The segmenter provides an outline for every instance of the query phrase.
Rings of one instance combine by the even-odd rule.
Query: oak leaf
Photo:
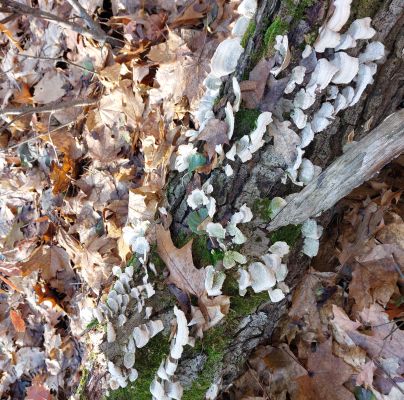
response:
[[[217,145],[228,144],[229,140],[227,132],[229,128],[226,122],[216,119],[210,119],[206,124],[203,130],[198,136],[198,140],[203,140],[207,143],[205,146],[210,159],[212,159],[215,154],[215,149]]]
[[[205,271],[202,269],[197,269],[194,265],[192,257],[192,240],[191,240],[181,248],[174,247],[169,230],[166,231],[162,226],[158,225],[156,229],[157,247],[157,251],[171,273],[167,281],[173,284],[183,291],[191,295],[201,298],[205,293],[205,287],[204,283],[205,277]]]
[[[50,177],[53,182],[53,193],[56,194],[64,192],[68,189],[71,183],[73,177],[71,176],[74,172],[75,164],[66,154],[63,159],[62,165],[57,164],[56,162],[52,162],[52,169],[50,175]]]

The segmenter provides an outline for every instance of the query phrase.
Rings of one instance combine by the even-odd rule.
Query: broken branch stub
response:
[[[267,227],[267,230],[272,231],[290,224],[300,224],[309,218],[317,215],[330,208],[359,185],[368,180],[390,161],[404,152],[404,110],[400,110],[389,116],[378,126],[369,133],[365,138],[354,144],[315,179],[308,184],[303,190],[294,196]]]

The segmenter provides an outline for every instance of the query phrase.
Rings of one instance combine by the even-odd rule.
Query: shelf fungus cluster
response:
[[[289,288],[284,282],[288,272],[287,265],[281,261],[289,252],[289,247],[286,242],[278,241],[273,244],[269,249],[269,252],[261,256],[261,261],[257,261],[250,264],[247,269],[241,268],[239,270],[239,294],[243,297],[246,293],[248,287],[251,287],[255,293],[267,291],[272,302],[278,302],[285,298],[285,294],[289,293]]]
[[[219,95],[220,89],[222,85],[222,78],[226,77],[235,71],[240,57],[244,50],[241,44],[241,41],[257,9],[257,0],[243,0],[240,4],[237,10],[240,16],[235,22],[230,37],[222,41],[218,46],[211,60],[211,71],[205,79],[203,83],[205,88],[205,93],[201,99],[197,110],[195,111],[194,116],[199,125],[199,131],[191,130],[185,134],[192,141],[196,140],[205,127],[207,122],[214,117],[213,108],[215,101]],[[240,106],[241,96],[240,88],[236,78],[234,76],[232,81],[235,98],[233,105],[227,104],[225,111],[226,113],[226,121],[229,125],[228,134],[229,139],[232,138],[234,127],[234,112],[237,112]],[[175,169],[181,172],[186,170],[188,166],[190,157],[198,151],[191,142],[188,144],[179,146],[175,163]],[[223,156],[223,149],[222,145],[217,145],[216,150],[219,156]],[[232,169],[227,167],[227,174],[232,175]]]
[[[157,371],[155,378],[151,384],[150,389],[153,400],[169,400],[173,399],[178,400],[182,399],[183,389],[179,382],[174,380],[174,375],[183,352],[184,345],[194,345],[194,339],[189,336],[189,332],[188,323],[184,312],[174,306],[174,314],[176,318],[176,332],[170,346],[170,353],[165,360],[162,361]]]
[[[333,5],[333,12],[320,29],[318,37],[313,47],[307,45],[302,54],[301,64],[293,69],[284,93],[288,96],[296,91],[292,100],[286,100],[287,109],[294,124],[300,132],[301,143],[297,150],[298,155],[295,163],[287,169],[287,174],[297,185],[304,185],[308,183],[321,172],[320,168],[315,166],[308,160],[303,158],[304,150],[314,138],[315,134],[325,131],[340,111],[353,106],[358,102],[367,86],[373,83],[373,77],[377,70],[377,62],[384,57],[384,45],[377,41],[368,43],[365,49],[356,57],[349,54],[345,51],[355,47],[358,41],[371,39],[377,33],[371,26],[371,18],[365,18],[354,20],[345,33],[340,33],[349,19],[351,0],[334,0]],[[315,109],[316,99],[326,92],[326,101],[321,103],[319,107]],[[309,66],[312,70],[311,74],[307,74]],[[327,58],[323,54],[327,49]]]
[[[114,390],[120,387],[125,387],[128,383],[136,380],[138,376],[137,370],[134,368],[136,349],[144,347],[150,340],[153,337],[163,330],[164,326],[161,320],[151,320],[152,308],[145,305],[147,299],[153,296],[154,290],[152,286],[148,281],[147,272],[144,277],[142,285],[135,285],[133,266],[128,266],[123,270],[119,267],[114,267],[113,272],[117,279],[104,302],[101,302],[98,307],[93,310],[93,314],[100,324],[106,323],[106,334],[108,343],[112,343],[116,341],[117,337],[116,330],[122,328],[128,320],[126,312],[134,309],[139,317],[139,320],[144,321],[135,326],[122,346],[122,352],[123,358],[118,366],[112,361],[108,361],[108,371],[111,377],[108,381],[110,388]]]

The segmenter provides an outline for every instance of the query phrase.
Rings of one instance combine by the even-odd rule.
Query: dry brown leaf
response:
[[[64,87],[66,84],[66,80],[63,74],[59,72],[53,70],[46,73],[40,81],[36,84],[34,92],[34,101],[41,104],[45,104],[53,102],[59,99],[65,95],[66,91]]]
[[[317,295],[319,289],[322,289],[322,282],[327,282],[332,285],[334,274],[327,273],[316,273],[312,270],[303,278],[302,282],[293,294],[292,305],[289,311],[289,316],[295,321],[300,321],[303,323],[302,330],[309,341],[311,336],[319,340],[325,339],[324,333],[327,329],[327,327],[322,325],[320,318]]]
[[[106,163],[116,161],[119,152],[120,152],[122,145],[120,138],[119,131],[114,126],[111,130],[108,126],[99,126],[96,130],[89,131],[91,132],[86,132],[85,137],[87,143],[88,151],[88,155],[94,159],[102,163]]]
[[[168,282],[174,284],[180,289],[189,294],[201,298],[205,293],[205,287],[204,283],[205,277],[205,271],[202,269],[197,269],[194,265],[192,257],[192,239],[180,249],[176,248],[172,241],[170,231],[166,231],[161,225],[157,225],[156,229],[157,251],[171,273],[168,278]]]
[[[246,82],[241,82],[240,88],[242,92],[242,99],[246,108],[251,109],[256,109],[258,106],[263,96],[269,74],[274,64],[274,60],[272,59],[268,60],[264,58],[259,61],[259,62],[253,69],[250,73],[248,82],[254,83],[254,86],[252,90],[245,90],[247,86]]]
[[[210,119],[207,123],[202,131],[198,136],[198,140],[203,140],[207,143],[205,146],[210,160],[216,154],[215,147],[218,145],[227,144],[229,143],[228,134],[228,126],[226,122],[216,119]]]
[[[359,374],[357,375],[356,380],[356,385],[359,386],[363,386],[367,388],[371,388],[372,386],[373,380],[373,376],[376,369],[375,363],[371,360],[370,359],[363,367]]]
[[[355,263],[352,275],[352,280],[349,286],[349,294],[350,298],[354,299],[356,304],[355,310],[361,310],[366,307],[368,307],[375,302],[384,305],[388,303],[396,288],[398,277],[396,258],[394,256],[394,250],[400,250],[393,245],[377,245],[367,254],[359,258],[357,263]]]
[[[61,247],[54,245],[42,245],[35,250],[27,261],[21,262],[18,264],[24,277],[34,271],[41,271],[41,276],[51,287],[59,292],[72,296],[75,290],[73,283],[75,279],[75,274],[70,264],[70,259],[68,253]]]
[[[21,48],[20,44],[14,37],[12,33],[5,25],[0,23],[0,32],[4,33],[14,45],[19,51],[23,52],[23,49]]]
[[[52,398],[50,391],[41,384],[34,382],[33,385],[27,388],[27,394],[25,398],[25,400],[51,400]]]
[[[368,308],[363,310],[359,313],[360,317],[364,323],[369,325],[373,328],[370,333],[366,334],[356,331],[348,331],[347,333],[356,345],[366,350],[369,356],[374,359],[382,358],[391,360],[391,366],[395,365],[398,371],[400,363],[404,362],[404,332],[395,325],[390,322],[387,314],[381,306],[377,304],[373,304]]]
[[[53,182],[53,190],[52,188],[54,194],[62,193],[68,190],[73,178],[74,171],[76,164],[66,153],[63,158],[63,162],[60,166],[57,162],[52,162],[50,177]]]
[[[268,126],[269,134],[274,137],[274,149],[276,154],[283,158],[286,166],[291,166],[294,162],[297,156],[297,147],[300,143],[300,138],[294,131],[290,129],[290,121],[279,122],[278,120],[274,119],[273,123]]]
[[[192,2],[187,5],[184,9],[170,24],[170,28],[174,29],[179,27],[195,25],[202,21],[205,16],[211,8],[211,4],[205,4],[209,2],[197,0],[193,0]]]
[[[25,322],[21,316],[20,312],[15,310],[10,310],[10,318],[13,325],[16,331],[21,333],[25,332],[26,328]]]
[[[29,85],[24,82],[20,84],[21,89],[16,91],[14,94],[13,98],[13,102],[20,104],[31,104],[33,103],[33,99],[31,94],[30,91]]]
[[[309,375],[304,375],[296,380],[300,386],[296,396],[292,396],[292,400],[312,400],[316,399],[339,400],[354,400],[355,398],[353,394],[342,385],[351,377],[353,370],[350,366],[343,361],[332,354],[332,340],[330,339],[318,346],[315,352],[309,353],[307,364]]]

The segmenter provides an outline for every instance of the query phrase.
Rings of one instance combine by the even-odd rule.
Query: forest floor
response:
[[[248,239],[232,220],[249,223],[251,211],[245,204],[213,223],[216,205],[206,178],[224,162],[224,149],[229,150],[228,122],[213,118],[198,138],[206,143],[192,145],[198,125],[193,115],[205,90],[203,83],[218,45],[231,36],[240,1],[170,1],[41,0],[28,4],[2,0],[0,14],[1,75],[0,88],[0,398],[33,400],[102,398],[108,385],[110,399],[151,399],[150,386],[163,359],[167,363],[181,331],[180,320],[197,339],[192,354],[204,354],[204,368],[198,379],[185,386],[183,399],[201,400],[209,388],[226,346],[231,342],[226,333],[237,329],[244,317],[268,302],[268,290],[258,294],[249,287],[239,297],[238,272],[226,274],[222,271],[248,263],[239,246]],[[404,308],[403,285],[404,248],[403,161],[401,157],[337,204],[328,214],[330,222],[323,233],[317,257],[312,258],[310,269],[291,295],[283,279],[276,279],[269,293],[272,303],[283,301],[288,307],[269,343],[256,348],[247,363],[247,370],[218,396],[224,399],[316,399],[404,399]],[[259,104],[266,89],[251,78],[251,67],[242,80],[243,108],[235,113],[235,139],[259,129]],[[292,60],[280,52],[276,37],[287,33],[288,25],[279,18],[267,23],[262,47],[255,52],[254,63],[268,71],[277,63],[282,72]],[[169,234],[173,215],[166,193],[178,189],[169,185],[169,177],[175,170],[185,174],[180,177],[191,211],[186,220],[189,229],[178,236]],[[287,124],[272,127],[276,148],[287,159],[294,162],[298,137]],[[285,10],[297,20],[316,20],[315,13],[325,16],[325,2],[320,8],[311,0],[284,3]],[[288,249],[303,242],[300,228],[275,232],[265,245],[282,242]],[[105,317],[115,306],[111,297],[124,274],[136,277],[136,287],[130,282],[121,283],[119,317]],[[269,222],[275,207],[270,198],[257,199],[252,211]],[[125,328],[136,330],[137,360],[123,357],[130,349]],[[245,49],[256,28],[251,20],[240,43]],[[320,23],[316,21],[302,44],[312,45]],[[129,366],[122,383],[121,370],[113,369],[116,360]],[[182,386],[171,385],[157,384],[182,395]],[[215,101],[217,109],[226,107],[219,95]],[[281,95],[290,79],[285,77],[271,83],[283,81]],[[359,8],[356,14],[364,17],[371,11]],[[234,227],[230,235],[219,223]],[[140,312],[126,315],[124,310],[137,308]],[[234,174],[228,162],[225,175]],[[192,207],[201,200],[203,208]],[[151,346],[138,345],[143,340]]]

